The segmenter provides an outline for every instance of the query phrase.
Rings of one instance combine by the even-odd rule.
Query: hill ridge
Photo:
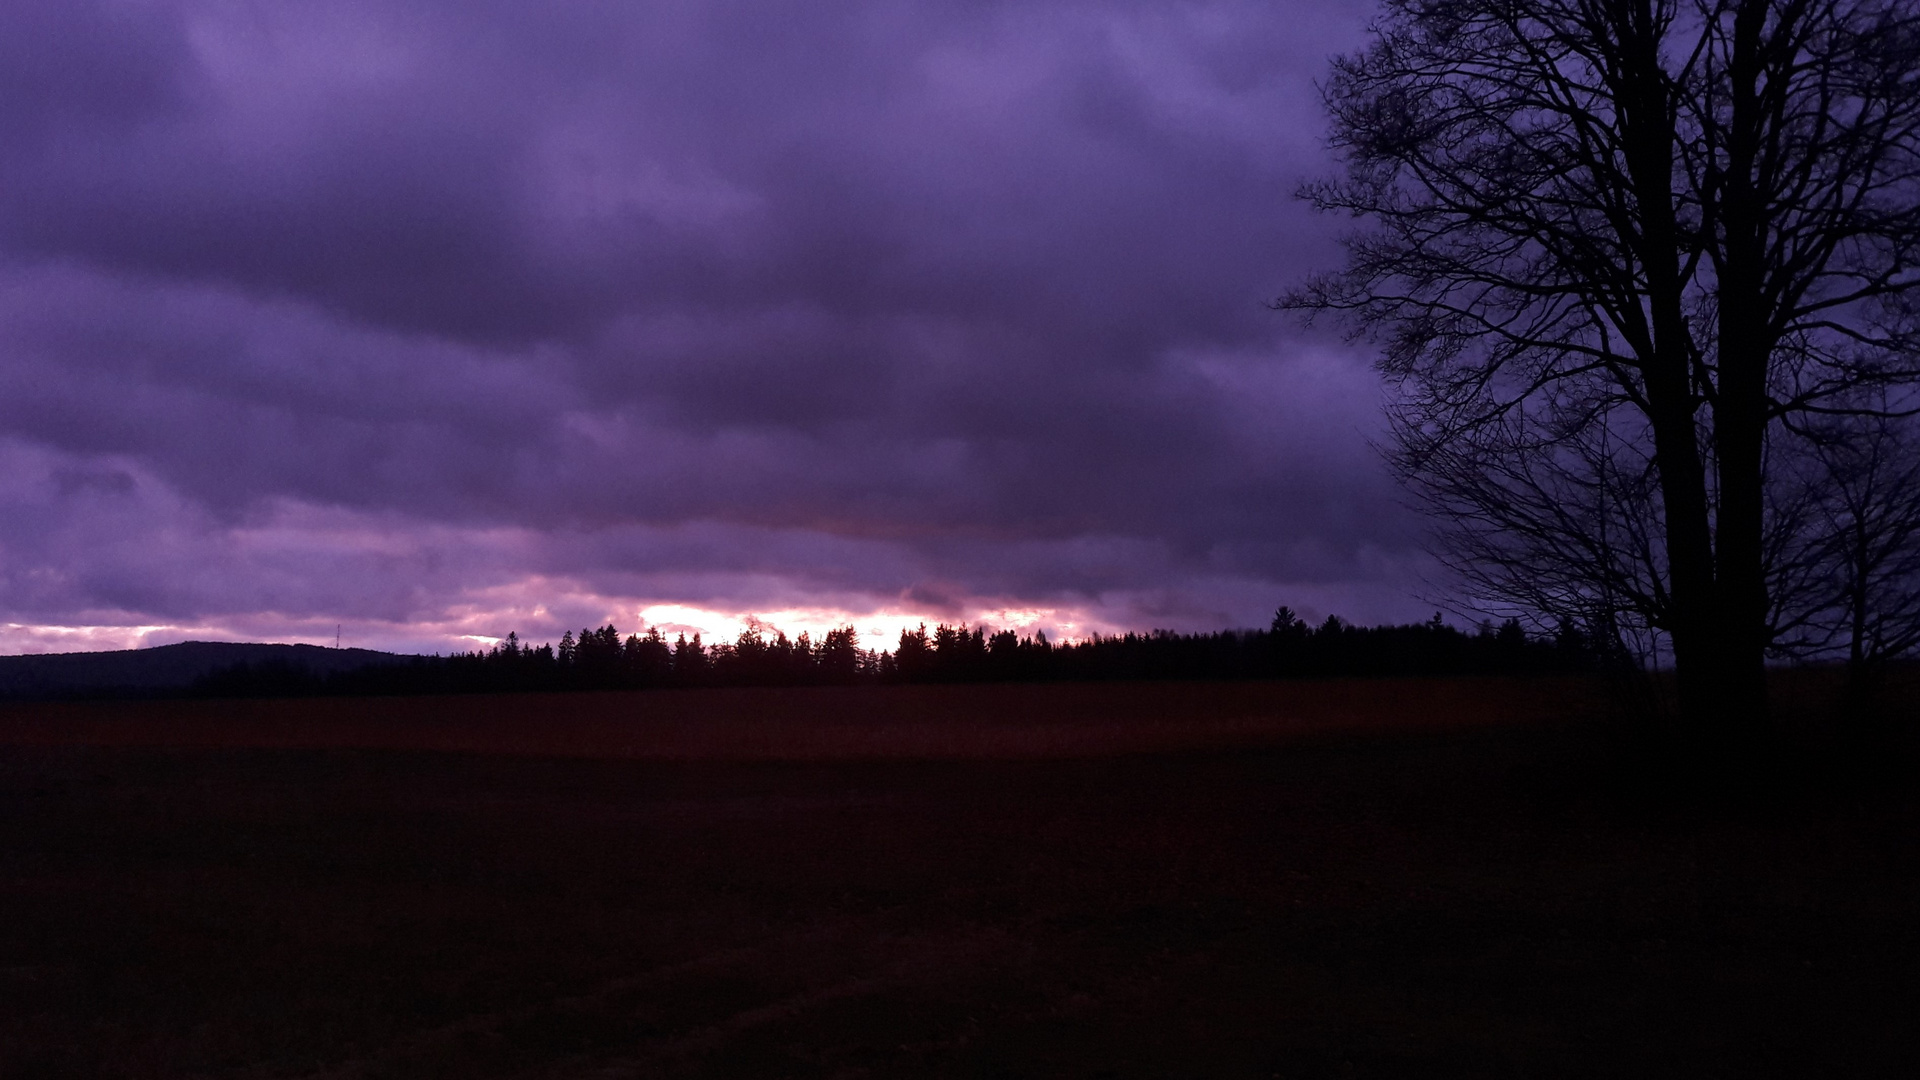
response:
[[[336,648],[307,644],[201,641],[194,640],[146,648],[0,656],[0,699],[83,697],[122,694],[151,694],[185,690],[202,677],[241,665],[281,664],[320,675],[404,661],[404,655],[357,648]]]

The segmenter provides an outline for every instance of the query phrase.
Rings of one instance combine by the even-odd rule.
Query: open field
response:
[[[1591,710],[1590,695],[1579,680],[1461,679],[1304,682],[1035,684],[691,690],[626,693],[531,694],[385,698],[0,704],[0,745],[396,750],[672,761],[720,760],[1019,759],[1277,746],[1330,734],[1430,732],[1559,721]]]
[[[1584,692],[1568,682],[1406,681],[1300,684],[920,687],[475,698],[10,706],[0,711],[0,1077],[1311,1076],[1920,1075],[1920,789],[1899,781],[1727,810],[1648,802],[1616,782]]]

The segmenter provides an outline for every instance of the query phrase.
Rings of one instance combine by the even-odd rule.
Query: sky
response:
[[[1370,622],[1418,619],[1434,610],[1419,526],[1377,457],[1384,391],[1364,349],[1264,306],[1307,273],[1337,265],[1342,229],[1292,198],[1300,182],[1332,171],[1315,80],[1363,40],[1368,4],[1059,0],[660,0],[20,0],[0,6],[0,652],[44,652],[242,638],[442,652],[604,624],[726,637],[755,622],[793,632],[853,624],[869,647],[889,647],[903,624],[957,622],[1055,634],[1264,626],[1276,605]]]

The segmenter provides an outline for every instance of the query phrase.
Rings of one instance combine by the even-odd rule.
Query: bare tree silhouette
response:
[[[1911,424],[1872,415],[1833,421],[1824,426],[1817,448],[1817,484],[1809,498],[1812,542],[1804,561],[1829,588],[1827,602],[1804,618],[1806,642],[1820,651],[1843,650],[1848,670],[1846,711],[1861,717],[1881,684],[1890,661],[1920,649],[1920,443]]]
[[[1766,655],[1799,632],[1799,618],[1776,602],[1813,582],[1798,560],[1813,549],[1796,530],[1819,514],[1783,496],[1781,461],[1820,452],[1819,429],[1837,417],[1895,417],[1914,405],[1920,248],[1920,10],[1905,0],[1390,0],[1366,51],[1338,61],[1323,90],[1345,174],[1304,190],[1316,206],[1359,218],[1343,270],[1314,279],[1275,302],[1283,309],[1340,315],[1382,348],[1381,367],[1397,386],[1392,463],[1439,522],[1439,546],[1483,602],[1579,620],[1601,638],[1644,649],[1656,638],[1671,652],[1681,717],[1710,746],[1767,730]]]

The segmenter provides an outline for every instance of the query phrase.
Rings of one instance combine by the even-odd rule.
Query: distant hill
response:
[[[34,699],[162,694],[183,691],[203,677],[243,665],[303,670],[320,676],[372,666],[397,663],[407,658],[396,654],[362,649],[338,649],[302,644],[270,644],[193,641],[138,650],[0,656],[0,699]]]

